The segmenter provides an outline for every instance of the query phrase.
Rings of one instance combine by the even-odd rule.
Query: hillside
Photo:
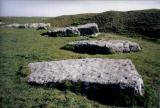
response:
[[[95,23],[96,21],[99,25],[101,31],[106,32],[110,31],[113,32],[122,33],[120,34],[129,33],[138,33],[146,36],[159,38],[160,36],[160,10],[144,10],[142,11],[136,11],[120,12],[112,11],[99,14],[94,17]]]
[[[130,11],[126,12],[116,11],[110,11],[102,13],[96,14],[86,14],[70,15],[57,17],[53,18],[41,17],[38,18],[34,17],[2,17],[1,16],[0,21],[8,23],[12,23],[16,22],[19,23],[38,22],[47,22],[51,23],[53,27],[59,27],[75,25],[83,24],[91,22],[93,22],[97,23],[99,27],[101,32],[114,32],[122,34],[130,34],[128,35],[138,34],[152,38],[160,38],[160,10],[158,9],[149,9],[151,10],[146,10]]]
[[[46,17],[0,17],[0,21],[7,24],[12,23],[24,23],[47,22],[51,23],[53,27],[61,27],[66,26],[77,25],[92,22],[96,22],[99,26],[101,32],[116,32],[114,33],[102,33],[97,36],[99,37],[91,38],[87,38],[90,40],[127,40],[132,41],[137,43],[141,46],[142,50],[138,52],[131,53],[99,54],[86,54],[78,53],[71,51],[63,49],[64,46],[69,42],[77,41],[81,39],[81,37],[50,37],[42,36],[43,33],[48,31],[46,30],[38,30],[30,28],[23,29],[17,28],[8,28],[1,26],[0,29],[0,74],[0,106],[3,108],[117,108],[122,107],[145,108],[159,108],[160,106],[160,61],[160,42],[148,40],[138,37],[140,33],[140,35],[145,37],[148,36],[152,38],[160,38],[160,10],[146,10],[142,11],[134,11],[124,12],[112,11],[96,14],[82,14],[76,15],[62,16],[54,18]],[[84,94],[81,90],[80,86],[76,86],[74,91],[72,91],[70,83],[66,81],[64,86],[61,89],[55,86],[43,86],[28,84],[27,81],[27,77],[30,73],[27,67],[28,63],[34,62],[47,61],[59,60],[74,59],[80,59],[82,58],[100,58],[123,59],[131,59],[135,66],[139,74],[141,75],[144,82],[145,94],[143,97],[139,97],[125,96],[121,94],[117,96],[119,98],[111,98],[105,97],[110,100],[108,101],[102,97],[97,97],[94,93],[88,96]],[[133,34],[135,34],[135,37],[128,37]]]

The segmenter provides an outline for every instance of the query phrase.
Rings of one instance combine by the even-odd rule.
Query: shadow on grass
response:
[[[113,53],[110,48],[103,47],[99,47],[95,45],[94,47],[94,45],[90,46],[89,45],[87,46],[88,45],[82,46],[84,45],[80,46],[81,45],[78,46],[66,45],[62,47],[59,49],[72,51],[76,53],[87,54],[95,55],[96,54],[113,54]]]
[[[60,49],[65,50],[72,51],[76,53],[87,54],[93,55],[98,54],[104,55],[108,54],[123,53],[131,53],[129,51],[127,52],[128,51],[119,52],[115,52],[110,48],[104,47],[100,47],[96,45],[77,45],[79,46],[73,45],[68,45],[70,44],[66,45],[60,48]],[[135,51],[133,52],[137,52],[139,51]]]
[[[125,89],[121,89],[121,88],[120,84],[113,84],[105,85],[94,83],[82,82],[80,81],[76,82],[68,81],[68,80],[61,83],[49,83],[45,84],[45,87],[53,87],[65,92],[68,90],[69,90],[77,94],[80,94],[86,96],[89,100],[93,100],[105,105],[112,105],[116,106],[125,107],[137,105],[140,106],[144,106],[144,97],[140,96],[133,95],[134,93],[133,89],[129,87],[128,87]],[[41,84],[31,83],[29,84],[31,85],[38,86],[42,86]]]
[[[69,35],[58,33],[57,34],[55,33],[56,34],[52,33],[45,32],[40,34],[41,36],[52,37],[78,37],[80,35],[72,34],[67,34]]]
[[[48,36],[47,33],[48,32],[43,32],[45,33],[42,33],[39,35],[44,36]]]

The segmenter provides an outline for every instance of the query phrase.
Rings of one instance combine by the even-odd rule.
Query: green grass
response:
[[[144,106],[150,108],[156,108],[160,107],[158,106],[160,99],[160,45],[159,41],[155,42],[147,40],[142,39],[139,37],[133,38],[125,36],[109,33],[105,33],[101,34],[98,38],[91,38],[94,39],[125,39],[139,43],[142,47],[142,51],[134,53],[129,53],[121,54],[123,53],[103,55],[98,54],[94,55],[74,53],[74,52],[61,49],[64,45],[71,41],[80,40],[80,37],[47,37],[39,35],[45,31],[30,29],[1,28],[0,29],[0,102],[1,108],[31,108],[29,107],[38,108],[67,108],[65,107],[74,108],[76,107],[81,108],[91,108],[96,107],[105,108],[111,108],[115,106],[104,105],[96,101],[90,100],[84,95],[74,93],[68,90],[67,92],[62,91],[56,88],[50,87],[37,86],[29,85],[26,81],[26,77],[29,73],[26,67],[28,63],[32,62],[43,61],[57,60],[66,59],[85,58],[96,57],[105,58],[126,59],[131,59],[135,65],[138,71],[143,78],[145,85],[145,91],[146,93],[144,99]],[[134,107],[140,107],[135,104]],[[24,69],[22,72],[22,68]]]

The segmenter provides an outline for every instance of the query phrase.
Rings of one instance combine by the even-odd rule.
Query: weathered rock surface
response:
[[[6,27],[17,28],[30,28],[43,29],[48,29],[46,28],[50,27],[50,23],[33,23],[19,24],[16,23],[12,24],[6,25]]]
[[[104,85],[102,86],[108,87],[112,90],[116,90],[121,91],[132,94],[133,95],[143,95],[143,81],[141,77],[136,70],[135,67],[131,61],[132,60],[126,59],[111,59],[91,58],[88,58],[84,59],[76,59],[64,60],[58,61],[44,62],[31,63],[28,65],[31,71],[31,73],[28,77],[28,82],[33,83],[41,84],[54,83],[60,83],[67,80],[71,81],[75,83],[79,81],[83,82],[87,89],[88,88],[93,84],[100,85]]]
[[[80,35],[84,36],[89,35],[97,35],[95,34],[99,32],[99,30],[98,25],[95,23],[87,23],[89,24],[81,25],[77,26],[78,30],[80,31]]]
[[[56,28],[52,30],[50,30],[46,33],[47,35],[55,37],[60,36],[65,36],[63,37],[67,36],[76,35],[80,35],[80,33],[76,27],[67,27],[65,28]]]
[[[67,44],[65,48],[71,50],[78,52],[85,53],[92,53],[90,54],[94,53],[92,54],[98,53],[102,53],[106,54],[108,53],[123,52],[135,52],[140,50],[141,49],[139,45],[139,44],[125,40],[110,40],[106,41],[102,40],[83,40],[81,41],[71,42]]]
[[[98,25],[95,23],[87,23],[89,24],[81,25],[80,25],[76,27],[71,27],[57,28],[52,29],[54,30],[50,30],[45,34],[47,35],[55,37],[59,36],[63,36],[78,35],[84,36],[89,35],[96,36],[96,32],[97,34],[99,32]]]

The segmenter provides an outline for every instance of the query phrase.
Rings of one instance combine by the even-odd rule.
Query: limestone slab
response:
[[[65,46],[67,46],[66,49],[69,48],[67,49],[82,53],[98,53],[96,54],[102,53],[106,54],[109,53],[124,52],[136,52],[140,50],[141,50],[140,45],[137,43],[126,40],[82,40],[80,41],[70,42]]]
[[[48,83],[60,83],[66,80],[72,81],[73,82],[77,82],[79,81],[84,82],[89,86],[90,84],[94,84],[94,83],[106,86],[110,85],[117,89],[131,92],[133,94],[139,95],[143,95],[143,81],[141,77],[138,73],[134,65],[131,60],[127,59],[110,59],[104,58],[106,59],[100,58],[88,58],[84,59],[74,59],[55,61],[45,62],[41,62],[31,63],[28,65],[30,70],[31,70],[31,74],[28,77],[28,83],[44,84],[44,85]]]

